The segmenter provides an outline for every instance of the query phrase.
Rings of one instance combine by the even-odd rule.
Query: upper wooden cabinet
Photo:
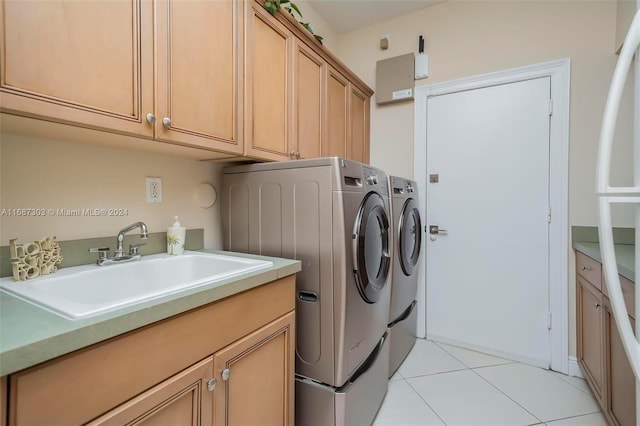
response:
[[[369,155],[369,103],[373,91],[323,46],[301,25],[285,11],[270,16],[259,0],[229,0],[207,1],[169,0],[72,1],[64,0],[30,1],[0,0],[0,112],[164,142],[147,141],[158,153],[167,147],[186,151],[185,145],[206,156],[224,158],[244,156],[260,160],[277,161],[328,155],[339,156],[367,163]]]
[[[210,1],[156,0],[156,27],[157,76],[155,136],[158,140],[242,154],[241,134],[242,112],[242,89],[244,14],[241,1],[236,0]]]
[[[327,137],[322,141],[322,156],[337,156],[365,163],[369,163],[369,135],[370,97],[341,74],[329,66],[327,81],[327,106],[328,110],[327,117]]]
[[[295,146],[292,157],[299,158],[315,158],[321,156],[321,146],[325,130],[325,83],[327,64],[320,56],[302,42],[296,40],[294,56],[294,129]]]
[[[293,34],[281,23],[270,16],[261,5],[251,2],[247,22],[247,60],[245,114],[246,155],[257,158],[276,161],[289,159],[291,150],[292,104],[293,87],[292,82],[293,49],[294,39]]]
[[[0,9],[1,56],[0,105],[2,111],[151,137],[154,129],[146,122],[146,114],[153,111],[153,77],[152,2],[132,1],[80,2],[57,0],[36,2],[3,0]]]
[[[4,112],[30,116],[92,128],[158,139],[166,142],[231,153],[241,154],[243,150],[240,130],[242,89],[244,13],[239,0],[230,0],[211,2],[130,0],[98,2],[78,2],[59,0],[37,2],[4,0],[1,7],[0,31],[2,43],[0,91],[2,95],[0,109]]]
[[[328,110],[327,117],[327,136],[323,142],[322,147],[322,156],[336,156],[346,158],[347,149],[348,131],[349,93],[349,84],[348,80],[333,68],[329,68],[327,79],[327,106]]]
[[[246,33],[247,61],[245,111],[245,155],[257,159],[277,161],[325,156],[337,156],[366,163],[369,161],[369,129],[370,97],[374,92],[327,50],[303,27],[284,10],[273,16],[265,11],[260,0],[249,1]]]
[[[350,86],[349,131],[349,139],[347,157],[353,160],[365,163],[369,163],[370,131],[370,97],[353,85]]]

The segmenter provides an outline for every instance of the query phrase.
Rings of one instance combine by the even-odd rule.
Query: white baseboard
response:
[[[570,355],[569,360],[569,376],[573,376],[581,378],[585,378],[584,377],[580,368],[576,357]]]

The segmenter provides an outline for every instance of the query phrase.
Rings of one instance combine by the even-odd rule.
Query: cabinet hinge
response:
[[[548,223],[551,223],[552,213],[551,206],[549,206],[548,209],[548,215],[547,219]]]
[[[547,321],[547,327],[550,331],[552,327],[552,316],[551,312],[548,312]]]
[[[553,100],[550,99],[549,102],[549,116],[552,116],[553,114]]]

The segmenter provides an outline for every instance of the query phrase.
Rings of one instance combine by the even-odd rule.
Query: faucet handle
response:
[[[109,247],[102,247],[100,248],[91,248],[90,247],[89,252],[94,253],[98,253],[98,259],[100,260],[104,259],[108,259],[110,252],[110,251]]]
[[[140,243],[138,244],[130,244],[129,247],[129,255],[136,255],[140,254],[139,251],[139,247],[142,246],[146,245],[146,243]]]

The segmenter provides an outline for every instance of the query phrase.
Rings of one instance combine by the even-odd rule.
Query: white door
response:
[[[427,234],[426,275],[427,337],[548,368],[550,364],[549,311],[549,166],[550,77],[543,77],[524,81],[430,97],[428,101],[427,144],[426,227],[439,226],[440,234]]]

